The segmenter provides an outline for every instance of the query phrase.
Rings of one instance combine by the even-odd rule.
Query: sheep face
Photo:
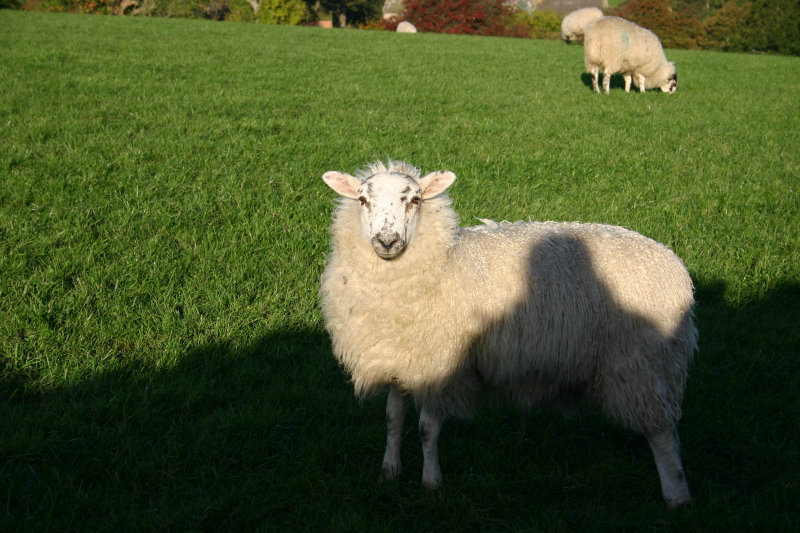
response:
[[[390,260],[401,255],[415,234],[419,212],[424,201],[440,194],[455,180],[455,175],[451,172],[442,171],[431,173],[420,179],[400,172],[379,172],[361,180],[348,174],[333,171],[323,174],[323,181],[342,196],[360,201],[361,227],[364,238],[370,244],[377,255],[383,259]]]
[[[666,84],[660,87],[663,92],[671,94],[675,93],[678,85],[677,74],[673,74]]]
[[[658,73],[655,79],[660,80],[667,80],[664,84],[659,86],[662,92],[672,94],[676,92],[678,84],[676,69],[674,63],[668,62],[663,64]]]

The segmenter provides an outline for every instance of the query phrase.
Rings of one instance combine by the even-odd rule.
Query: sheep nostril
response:
[[[395,237],[390,237],[392,236],[388,237],[378,237],[379,242],[386,250],[390,250],[395,243],[399,240]]]

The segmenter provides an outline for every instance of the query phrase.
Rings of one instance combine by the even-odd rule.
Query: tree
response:
[[[380,18],[383,4],[383,0],[320,0],[321,6],[333,16],[334,25],[340,27],[344,27],[348,24],[353,24],[364,23],[372,19]]]
[[[743,26],[737,48],[750,51],[775,52],[785,54],[800,55],[800,3],[796,0],[755,0],[751,6],[747,20]]]

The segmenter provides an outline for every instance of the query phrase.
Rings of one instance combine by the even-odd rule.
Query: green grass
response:
[[[792,530],[800,519],[800,395],[800,211],[797,200],[800,169],[800,58],[667,50],[681,80],[677,94],[625,94],[617,83],[610,96],[593,95],[583,70],[582,48],[557,42],[283,27],[177,20],[0,12],[0,473],[0,531],[126,530],[583,531],[615,529],[685,531]],[[684,259],[696,283],[701,348],[690,377],[681,428],[685,466],[696,502],[678,513],[665,510],[647,443],[588,410],[569,420],[545,410],[522,417],[512,409],[490,407],[471,422],[449,421],[439,442],[446,485],[432,494],[420,487],[421,457],[413,422],[407,425],[403,480],[377,484],[384,439],[382,398],[359,405],[330,351],[316,300],[334,194],[319,179],[326,170],[353,171],[370,160],[388,157],[407,160],[427,171],[450,168],[460,177],[450,191],[461,218],[585,220],[625,225],[668,244]]]

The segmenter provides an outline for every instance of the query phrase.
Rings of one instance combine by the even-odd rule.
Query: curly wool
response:
[[[600,404],[608,415],[639,432],[650,433],[669,427],[678,420],[688,365],[697,345],[697,333],[692,323],[693,285],[680,259],[666,247],[633,231],[609,225],[547,222],[490,223],[461,229],[446,193],[422,202],[415,236],[401,256],[388,262],[378,257],[360,230],[359,201],[341,198],[331,226],[332,248],[321,281],[320,302],[336,357],[351,376],[357,395],[365,396],[392,384],[439,412],[459,416],[471,416],[480,389],[494,389],[524,407],[576,396],[588,396]],[[360,178],[382,171],[401,171],[416,178],[420,172],[404,163],[372,165]]]
[[[568,14],[562,19],[561,30],[561,35],[568,45],[571,41],[578,41],[583,39],[585,28],[589,23],[604,16],[603,12],[598,7],[588,7],[574,10]]]

